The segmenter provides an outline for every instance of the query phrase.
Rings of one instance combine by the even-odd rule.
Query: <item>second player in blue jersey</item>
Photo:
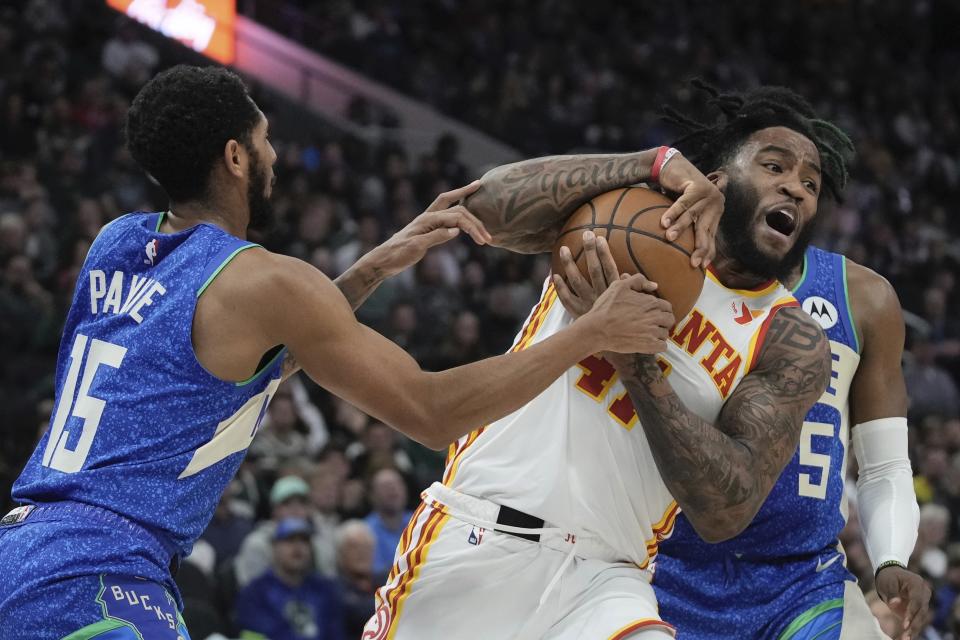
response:
[[[867,545],[885,599],[900,598],[903,613],[909,600],[914,612],[929,593],[918,577],[904,570],[916,537],[916,507],[906,446],[906,399],[900,365],[904,329],[895,293],[884,279],[839,255],[809,247],[802,266],[792,277],[793,292],[805,311],[817,320],[829,338],[832,358],[831,384],[804,421],[799,447],[749,528],[733,539],[715,545],[702,541],[681,513],[672,537],[661,545],[654,582],[662,616],[676,626],[682,637],[697,640],[736,638],[791,640],[855,638],[884,638],[847,566],[838,537],[848,518],[844,487],[851,437],[860,465],[860,515]],[[897,487],[896,496],[883,490],[892,484]]]

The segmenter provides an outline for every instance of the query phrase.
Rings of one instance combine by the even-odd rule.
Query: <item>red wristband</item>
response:
[[[663,168],[671,158],[679,152],[677,149],[665,146],[660,146],[658,150],[656,157],[652,166],[650,177],[651,182],[658,182],[661,173]]]

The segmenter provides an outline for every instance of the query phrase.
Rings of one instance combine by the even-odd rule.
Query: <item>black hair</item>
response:
[[[221,67],[202,67],[177,65],[158,74],[139,91],[127,113],[126,134],[128,150],[139,165],[159,182],[171,200],[180,202],[200,198],[205,194],[212,168],[229,140],[234,139],[251,148],[251,133],[258,121],[258,109],[239,76]]]
[[[693,164],[704,173],[718,169],[735,156],[741,144],[753,133],[764,128],[779,126],[790,128],[810,139],[816,146],[821,156],[823,184],[835,199],[839,199],[849,177],[848,164],[854,153],[854,147],[848,136],[835,124],[818,118],[812,106],[801,96],[787,88],[774,86],[761,87],[744,92],[720,93],[717,89],[697,78],[690,82],[695,88],[708,94],[707,106],[719,112],[713,123],[701,122],[671,107],[664,107],[664,119],[678,129],[680,136],[673,144]]]

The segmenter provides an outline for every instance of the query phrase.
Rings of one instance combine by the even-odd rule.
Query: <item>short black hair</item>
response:
[[[835,199],[839,199],[849,177],[848,164],[854,153],[854,147],[849,137],[835,124],[818,118],[813,108],[802,96],[787,88],[775,86],[760,87],[744,92],[722,93],[698,78],[690,83],[708,96],[707,107],[719,112],[712,123],[701,122],[670,107],[664,107],[664,120],[676,127],[681,136],[673,143],[699,170],[705,173],[715,170],[733,158],[744,141],[756,131],[770,127],[781,126],[794,130],[810,139],[816,146],[821,156],[823,184]]]
[[[214,66],[204,67],[177,65],[158,74],[143,87],[134,99],[126,117],[126,134],[128,150],[139,165],[159,182],[171,200],[181,202],[202,197],[206,192],[211,171],[215,161],[222,153],[226,142],[234,138],[250,148],[252,130],[258,122],[258,110],[240,77],[224,68]]]

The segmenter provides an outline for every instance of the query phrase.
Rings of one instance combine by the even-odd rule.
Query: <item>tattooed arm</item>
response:
[[[602,193],[648,180],[657,149],[636,153],[612,155],[576,155],[543,157],[497,167],[487,172],[481,179],[481,189],[466,199],[466,206],[482,220],[494,238],[492,244],[522,253],[538,253],[550,250],[566,220],[579,205]]]
[[[658,148],[629,154],[550,156],[497,167],[486,173],[480,181],[481,188],[466,199],[465,204],[484,224],[492,236],[491,244],[521,253],[538,253],[552,249],[566,220],[583,203],[602,193],[649,180]],[[662,221],[672,240],[687,226],[696,222],[696,248],[692,260],[710,259],[714,253],[713,240],[723,207],[723,196],[719,189],[687,160],[678,154],[673,156],[660,173],[659,184],[667,192],[678,196],[676,202],[663,214]]]
[[[699,535],[708,542],[718,542],[735,536],[749,525],[796,449],[804,416],[826,389],[830,373],[829,344],[821,329],[798,307],[779,310],[770,325],[757,367],[744,377],[724,405],[715,426],[688,410],[675,393],[652,356],[611,354],[607,357],[616,366],[634,404],[663,479]]]

